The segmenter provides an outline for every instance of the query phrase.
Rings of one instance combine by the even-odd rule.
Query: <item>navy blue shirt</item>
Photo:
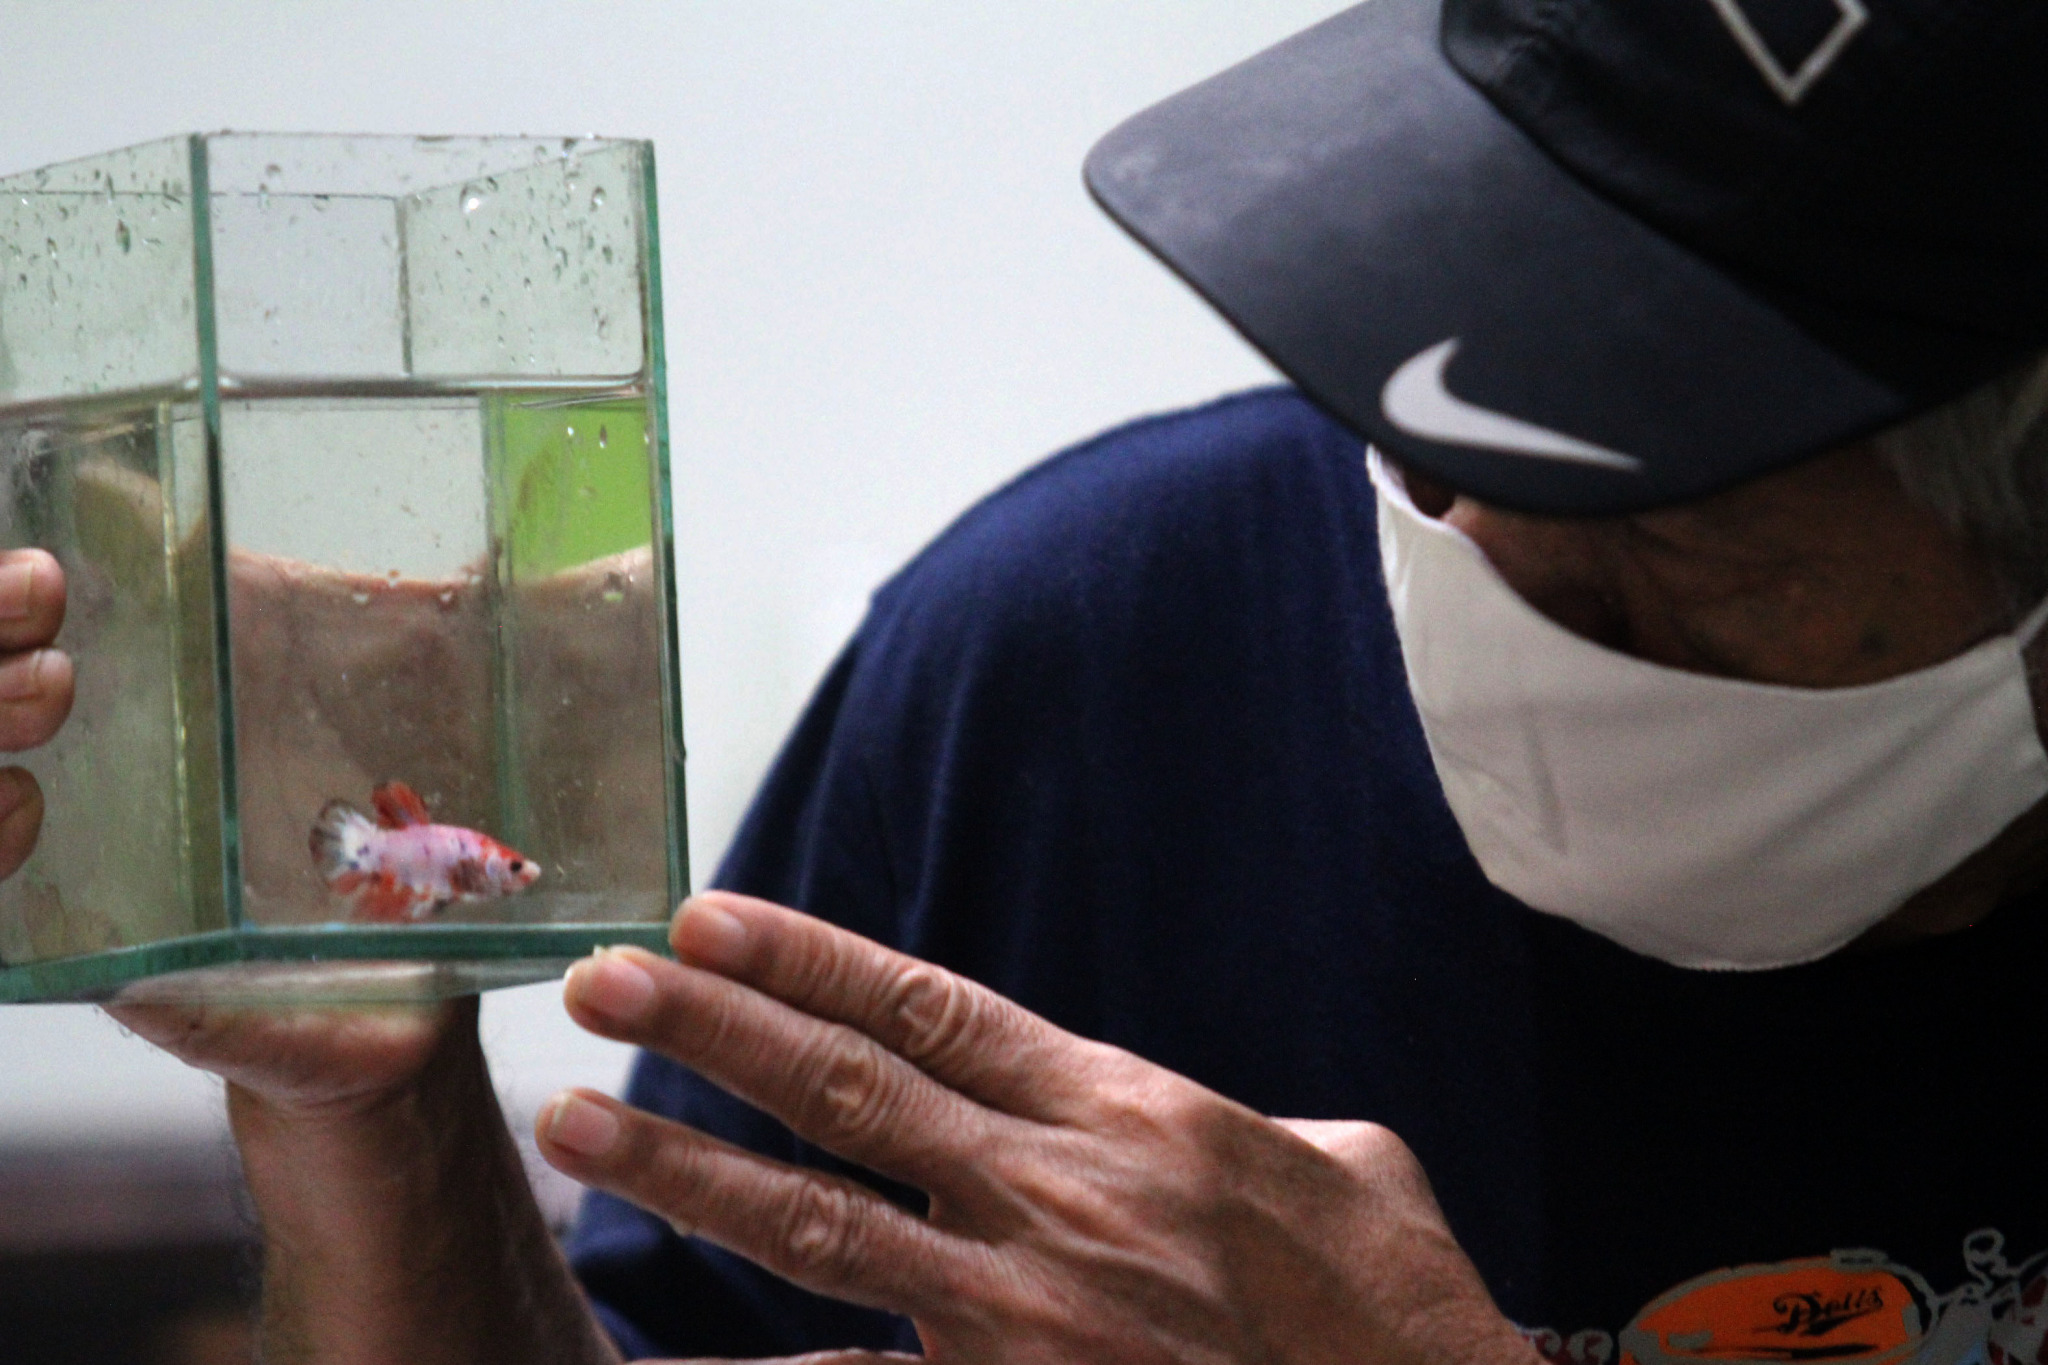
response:
[[[2034,1124],[2020,1117],[2048,1074],[2037,1040],[2046,916],[2010,905],[1974,929],[1922,945],[1749,975],[1675,970],[1520,905],[1485,882],[1444,802],[1408,695],[1379,570],[1374,505],[1358,442],[1293,392],[1275,388],[1124,427],[1041,464],[967,513],[884,588],[787,743],[721,869],[719,884],[791,904],[975,977],[1073,1031],[1121,1045],[1271,1115],[1379,1120],[1414,1147],[1452,1224],[1503,1309],[1559,1360],[1899,1359],[1935,1339],[1924,1360],[1967,1358],[1949,1340],[2035,1359],[2048,1208]],[[908,1323],[805,1295],[614,1200],[594,1195],[573,1240],[573,1259],[601,1314],[630,1355],[768,1355],[837,1346],[915,1346]],[[646,1056],[630,1082],[633,1102],[785,1159],[833,1163],[667,1060]]]

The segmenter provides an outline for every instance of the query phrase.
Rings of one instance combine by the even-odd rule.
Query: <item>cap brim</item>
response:
[[[1921,404],[1856,368],[1729,276],[1584,186],[1544,153],[1451,66],[1439,47],[1439,0],[1371,0],[1134,117],[1098,143],[1086,162],[1087,185],[1106,211],[1200,292],[1315,401],[1403,462],[1483,500],[1535,512],[1612,513],[1660,505],[1711,492],[1898,420]]]

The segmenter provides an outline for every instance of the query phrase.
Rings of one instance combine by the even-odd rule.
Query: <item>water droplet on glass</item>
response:
[[[608,430],[606,426],[601,424],[598,433],[597,442],[600,449],[608,447]]]
[[[462,192],[461,207],[465,215],[472,214],[482,206],[486,197],[483,191],[474,185],[465,185]]]
[[[117,221],[115,237],[120,250],[125,254],[132,251],[132,239],[130,231],[124,221]]]
[[[366,592],[358,591],[351,593],[351,600],[358,605],[367,605],[370,600],[370,595]]]
[[[454,589],[447,589],[438,594],[438,601],[444,606],[452,604],[455,594]]]
[[[51,238],[46,238],[46,255],[53,261],[59,258],[59,249],[57,243]]]
[[[596,334],[600,340],[607,338],[609,333],[610,321],[607,315],[599,314],[596,325]]]
[[[606,190],[600,186],[593,189],[590,200],[590,207],[594,211],[602,208],[606,200]]]
[[[558,275],[567,268],[569,261],[569,256],[566,248],[557,247],[554,253],[555,268]]]
[[[259,210],[267,210],[270,203],[270,196],[266,185],[259,185],[257,199]]]
[[[268,163],[264,168],[264,175],[267,177],[278,177],[282,175],[281,166],[276,163]]]
[[[614,259],[614,249],[609,245],[605,245],[602,249],[601,253],[603,261],[607,264],[611,264]]]
[[[575,439],[576,431],[574,425],[566,425],[566,435],[571,440]]]
[[[608,604],[616,604],[623,601],[625,594],[619,587],[608,587],[601,592],[601,599]]]

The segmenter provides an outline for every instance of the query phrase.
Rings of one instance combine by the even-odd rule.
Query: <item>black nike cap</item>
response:
[[[1085,168],[1090,191],[1117,221],[1196,288],[1315,401],[1403,462],[1483,500],[1540,512],[1617,513],[1699,496],[1856,438],[1948,399],[2048,347],[2048,0],[1370,0],[1132,118],[1095,146]]]

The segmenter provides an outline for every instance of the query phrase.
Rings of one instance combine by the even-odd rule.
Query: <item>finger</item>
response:
[[[32,649],[51,644],[61,627],[65,612],[65,576],[55,557],[46,551],[32,548],[0,550],[0,652]]]
[[[0,769],[0,880],[13,875],[33,851],[42,822],[44,805],[40,787],[34,775],[19,767]]]
[[[18,751],[42,745],[54,735],[70,713],[74,696],[74,670],[69,656],[58,650],[45,648],[0,657],[0,750]]]
[[[678,911],[670,937],[679,957],[740,981],[807,1013],[857,1029],[951,1088],[1002,1112],[1046,1122],[1073,1119],[1094,1092],[1097,1066],[1110,1051],[1055,1027],[1006,998],[951,972],[789,909],[732,893],[708,892],[688,900]]]
[[[831,1152],[927,1191],[970,1199],[987,1192],[991,1178],[982,1157],[994,1140],[993,1125],[1007,1122],[939,1084],[871,1039],[843,1026],[815,1019],[733,981],[634,948],[603,951],[574,965],[565,984],[564,1001],[579,1024],[605,1035],[662,1052],[788,1125],[795,1132]]]
[[[986,1257],[986,1248],[942,1232],[855,1182],[777,1162],[587,1090],[554,1096],[536,1118],[536,1139],[547,1161],[580,1182],[612,1192],[670,1221],[684,1235],[699,1235],[798,1285],[835,1298],[912,1316],[936,1316],[955,1303]]]

